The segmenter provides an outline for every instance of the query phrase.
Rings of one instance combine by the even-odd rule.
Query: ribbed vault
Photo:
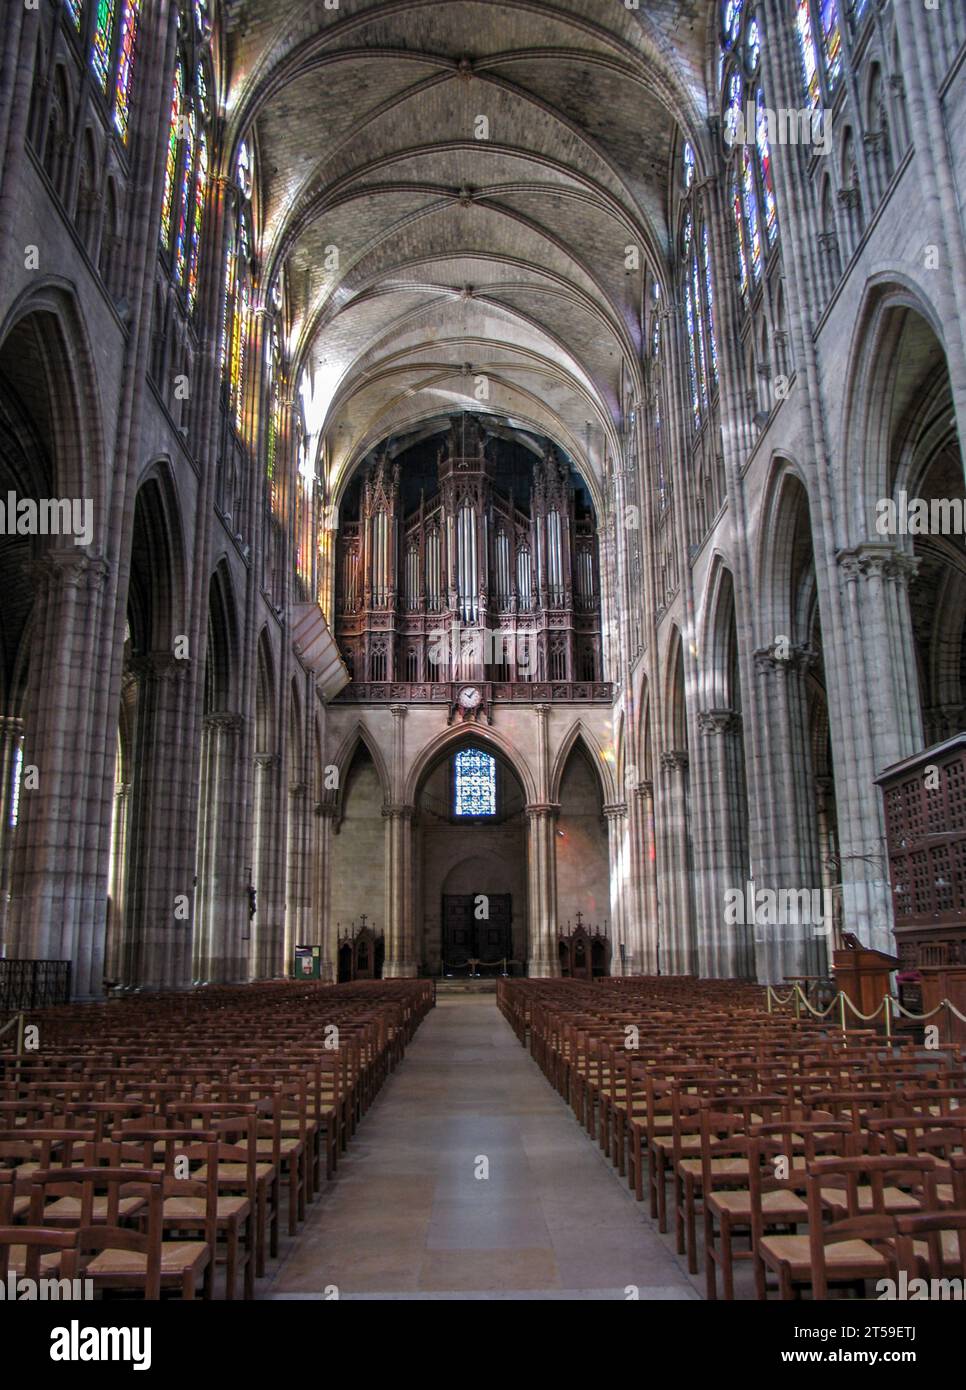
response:
[[[292,361],[313,381],[313,412],[329,487],[337,489],[348,468],[379,438],[459,408],[491,413],[554,438],[596,475],[616,441],[624,382],[636,393],[643,300],[649,274],[663,282],[668,246],[668,172],[676,124],[700,138],[709,4],[704,0],[647,0],[638,9],[599,0],[493,3],[489,0],[361,0],[348,11],[318,3],[241,0],[231,8],[223,57],[229,79],[228,118],[231,139],[252,139],[258,155],[263,291],[284,273]]]

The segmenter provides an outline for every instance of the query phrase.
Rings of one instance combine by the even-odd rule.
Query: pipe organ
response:
[[[463,416],[452,423],[431,472],[416,492],[405,465],[386,450],[377,456],[345,503],[337,554],[337,635],[354,683],[427,683],[459,680],[597,682],[602,679],[598,544],[592,508],[568,465],[548,443],[541,458],[526,451],[526,459],[500,457],[508,447],[499,437],[487,437],[477,420]]]

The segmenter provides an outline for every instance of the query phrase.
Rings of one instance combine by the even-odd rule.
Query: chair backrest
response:
[[[30,1175],[31,1225],[42,1226],[44,1206],[49,1195],[76,1195],[81,1199],[80,1221],[74,1234],[82,1273],[84,1267],[83,1256],[91,1251],[122,1250],[145,1255],[144,1298],[152,1300],[160,1299],[161,1256],[162,1252],[164,1174],[154,1169],[105,1168],[41,1169]],[[123,1196],[140,1196],[146,1200],[146,1213],[140,1230],[122,1226],[120,1222],[120,1203]],[[102,1194],[106,1196],[106,1209],[104,1222],[94,1222],[94,1198]]]
[[[817,1299],[827,1298],[828,1272],[826,1253],[828,1246],[849,1240],[864,1241],[882,1256],[886,1273],[896,1278],[896,1216],[887,1209],[886,1187],[898,1186],[916,1196],[926,1208],[935,1204],[935,1165],[932,1157],[862,1156],[814,1159],[807,1166],[808,1219],[813,1296]],[[830,1221],[824,1219],[830,1193],[838,1193],[845,1214]]]

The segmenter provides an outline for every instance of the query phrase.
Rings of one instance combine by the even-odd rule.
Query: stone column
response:
[[[774,646],[754,652],[756,664],[764,689],[761,708],[764,721],[763,756],[757,793],[768,810],[769,833],[761,839],[759,861],[751,866],[755,891],[812,890],[821,886],[813,762],[808,734],[806,675],[817,655],[806,646],[795,646],[783,657]],[[824,945],[814,923],[789,923],[781,925],[755,925],[754,930],[757,976],[762,983],[778,983],[787,975],[818,974],[824,957]],[[746,917],[752,919],[751,905],[746,902]]]
[[[418,974],[418,963],[412,923],[414,918],[411,910],[413,841],[412,827],[415,807],[391,802],[383,807],[383,814],[386,819],[386,897],[388,916],[386,927],[386,956],[384,964],[384,978],[412,978]]]
[[[703,976],[725,978],[754,976],[754,942],[750,927],[724,925],[725,889],[743,889],[748,878],[747,835],[747,816],[741,716],[730,709],[707,709],[697,713],[706,774],[703,817],[694,837],[695,874],[700,890],[701,911],[698,927],[698,973]]]
[[[610,923],[609,936],[611,951],[610,969],[612,974],[634,974],[634,950],[628,939],[630,913],[632,909],[630,875],[630,847],[628,841],[628,808],[626,803],[612,803],[603,806],[603,813],[607,823],[609,859],[610,897]],[[624,946],[624,963],[621,962],[621,946]]]
[[[124,679],[136,683],[134,733],[129,761],[132,772],[131,802],[126,842],[124,934],[118,954],[119,966],[111,975],[127,985],[149,988],[175,987],[189,983],[195,910],[195,854],[194,791],[183,776],[190,765],[181,738],[188,692],[188,662],[177,660],[168,653],[160,652],[133,659]]]
[[[252,922],[252,935],[250,955],[250,973],[253,979],[271,978],[284,973],[285,920],[283,851],[286,843],[280,803],[281,759],[277,753],[255,755],[255,793],[253,882],[256,890],[256,912]]]
[[[532,976],[559,976],[559,960],[556,943],[558,929],[556,867],[556,821],[559,811],[558,804],[538,803],[525,807],[529,822],[528,857],[528,881],[529,891],[528,914],[529,929],[528,974]]]
[[[319,801],[314,807],[314,847],[313,858],[315,879],[314,908],[317,918],[316,934],[312,938],[313,943],[322,945],[322,979],[334,982],[338,977],[338,943],[335,928],[331,920],[332,845],[333,823],[336,807],[332,801]]]
[[[660,857],[659,888],[664,929],[661,940],[658,964],[661,974],[690,974],[694,969],[694,931],[688,789],[689,756],[687,750],[680,749],[661,752],[662,788],[660,823],[663,851]]]
[[[111,846],[112,850],[111,856],[106,949],[105,954],[105,978],[120,982],[121,978],[122,950],[127,899],[128,833],[130,814],[131,784],[117,784],[115,791]]]
[[[630,937],[634,943],[634,973],[653,975],[658,973],[658,948],[660,931],[657,882],[657,852],[654,813],[654,788],[652,780],[644,780],[634,788],[634,799],[637,805],[638,837],[635,841],[635,851],[639,859],[641,882],[640,900],[643,914],[635,934],[632,926]]]
[[[36,588],[32,613],[28,682],[25,700],[24,770],[11,869],[7,948],[12,957],[72,960],[74,996],[85,998],[101,991],[104,952],[103,903],[106,884],[93,847],[109,831],[110,799],[108,788],[100,781],[93,751],[98,737],[92,710],[107,675],[93,659],[109,571],[104,560],[73,548],[48,550],[32,568]]]
[[[287,854],[287,885],[285,903],[283,972],[291,972],[295,945],[310,944],[306,930],[308,847],[307,839],[309,806],[308,785],[304,782],[295,782],[289,788]]]
[[[13,845],[16,831],[12,818],[14,800],[20,789],[14,784],[17,773],[17,755],[23,735],[23,721],[15,716],[0,716],[0,956],[7,942],[6,922],[10,892]]]
[[[239,768],[239,745],[244,721],[237,713],[217,712],[205,716],[202,755],[202,796],[199,835],[198,911],[195,954],[197,979],[209,982],[230,982],[248,979],[247,949],[243,945],[249,910],[244,870],[240,863],[233,827],[236,785]]]
[[[858,682],[850,700],[840,691],[841,706],[848,710],[847,725],[841,732],[852,746],[857,772],[846,803],[839,807],[843,926],[868,946],[893,954],[892,903],[885,847],[885,829],[881,793],[874,780],[884,768],[918,751],[924,745],[908,592],[909,582],[919,562],[892,545],[875,543],[840,552],[837,558],[843,582],[845,619],[854,659],[849,674],[830,668],[828,680]]]

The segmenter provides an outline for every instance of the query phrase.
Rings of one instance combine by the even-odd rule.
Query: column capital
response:
[[[741,715],[732,709],[711,708],[698,711],[697,718],[699,728],[703,734],[724,734],[735,736],[741,733],[742,727]]]
[[[244,718],[239,714],[227,711],[217,711],[204,716],[204,727],[206,731],[214,731],[235,734],[239,733],[244,726]]]
[[[276,753],[270,754],[255,754],[254,761],[256,767],[263,771],[276,770],[281,764],[281,760],[280,755]]]
[[[389,707],[391,715],[396,719],[405,719],[409,712],[408,706],[402,705],[392,705]]]
[[[53,590],[72,588],[93,591],[104,587],[111,572],[110,564],[101,556],[85,552],[77,547],[49,549],[37,559],[28,562],[26,568],[34,581]]]
[[[529,803],[524,808],[525,813],[531,821],[535,821],[544,816],[555,817],[559,814],[560,808],[559,803],[538,803]]]
[[[806,644],[796,644],[788,646],[787,655],[781,652],[777,643],[773,643],[766,648],[757,649],[753,654],[758,674],[782,673],[786,675],[789,671],[806,672],[818,661],[818,653]]]
[[[171,681],[184,678],[192,666],[189,660],[175,657],[172,652],[160,651],[145,654],[131,658],[126,667],[125,676],[137,680]]]
[[[615,820],[626,817],[628,808],[626,802],[605,803],[602,808],[604,817],[609,820]]]
[[[399,818],[405,820],[412,820],[415,814],[415,806],[411,804],[395,803],[384,803],[382,807],[382,816],[385,818]]]
[[[305,798],[309,789],[307,782],[302,781],[290,783],[289,788],[289,794],[292,799],[297,800],[301,800]]]
[[[871,542],[837,552],[836,560],[847,583],[854,583],[861,579],[877,578],[905,584],[918,573],[920,562],[918,558],[908,554],[893,544]]]
[[[653,781],[649,779],[645,779],[636,784],[634,788],[634,796],[641,800],[653,798],[654,790]]]
[[[689,755],[687,750],[665,750],[660,755],[662,768],[669,771],[675,770],[682,771],[686,770],[689,764]]]

